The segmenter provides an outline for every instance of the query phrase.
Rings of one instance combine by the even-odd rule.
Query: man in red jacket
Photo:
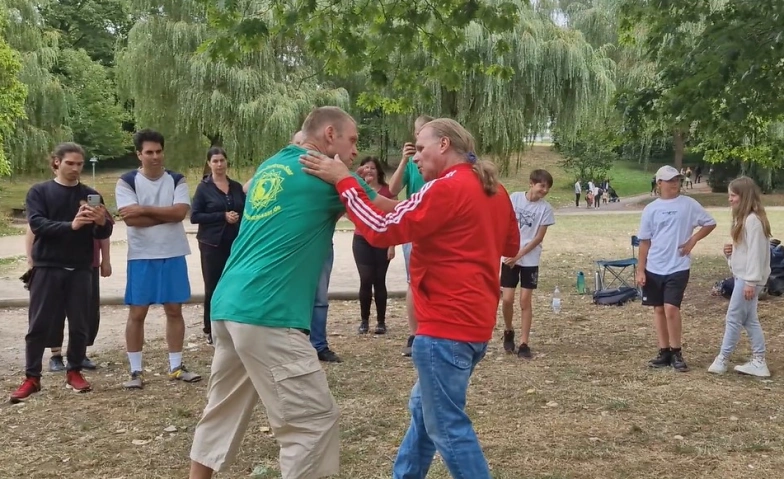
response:
[[[476,479],[491,479],[489,469],[470,420],[464,410],[469,379],[476,365],[484,356],[495,326],[499,291],[500,257],[516,254],[519,249],[519,231],[508,194],[499,181],[493,163],[477,160],[472,135],[454,120],[436,119],[426,124],[417,135],[415,161],[428,184],[408,200],[400,202],[392,213],[385,213],[373,205],[343,163],[312,153],[301,158],[305,171],[335,185],[357,230],[375,247],[384,247],[414,242],[410,264],[411,286],[418,325],[412,356],[419,378],[411,393],[409,405],[412,418],[393,468],[393,479],[425,478],[436,451],[440,453],[452,476]]]

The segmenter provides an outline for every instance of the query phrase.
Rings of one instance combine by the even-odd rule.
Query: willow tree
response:
[[[563,17],[568,27],[579,31],[594,48],[602,50],[616,64],[615,77],[616,94],[605,113],[604,123],[610,128],[616,129],[613,133],[622,136],[622,147],[626,156],[636,157],[638,161],[647,163],[653,149],[665,149],[671,146],[673,138],[668,126],[656,118],[643,118],[634,114],[635,101],[639,98],[641,92],[654,88],[656,84],[656,63],[647,59],[642,43],[645,33],[645,25],[631,25],[622,31],[620,19],[625,0],[559,0],[553,9]],[[595,136],[595,131],[589,128],[585,135]],[[597,118],[597,123],[601,123],[602,118]]]
[[[614,63],[599,49],[593,48],[579,32],[556,24],[548,13],[528,5],[526,1],[517,1],[516,5],[519,17],[512,29],[495,35],[475,23],[466,26],[466,42],[460,49],[460,56],[477,59],[481,64],[494,64],[511,74],[507,75],[487,75],[473,68],[461,72],[461,81],[457,89],[441,82],[436,78],[426,82],[430,93],[416,99],[417,109],[436,115],[453,117],[468,127],[478,138],[482,151],[498,155],[501,170],[508,171],[512,155],[523,150],[533,137],[556,124],[565,132],[575,132],[581,124],[592,121],[605,108],[614,92]],[[407,65],[411,68],[433,65],[433,59],[422,54]],[[498,44],[503,46],[503,55],[498,55]]]
[[[136,126],[156,128],[167,136],[167,157],[172,164],[180,167],[202,163],[206,148],[213,144],[223,145],[235,164],[254,164],[272,153],[288,142],[307,114],[315,106],[329,104],[348,107],[348,97],[345,90],[317,83],[314,72],[300,56],[294,43],[267,42],[250,51],[243,51],[229,61],[215,60],[201,53],[200,47],[213,38],[206,17],[206,8],[200,1],[188,0],[144,1],[134,2],[134,7],[141,16],[129,33],[128,44],[117,56],[118,78],[122,94],[132,101]]]
[[[11,166],[6,156],[5,139],[12,135],[17,121],[23,119],[25,114],[24,107],[26,95],[26,87],[17,79],[17,75],[21,69],[20,55],[8,45],[4,38],[0,35],[0,176],[10,175],[11,171]],[[7,13],[0,4],[0,30],[4,27],[7,20]]]
[[[580,125],[594,121],[607,106],[614,92],[614,64],[601,49],[592,47],[579,32],[557,24],[545,9],[529,5],[527,1],[505,2],[483,2],[489,9],[501,4],[514,6],[515,20],[510,29],[495,33],[480,22],[472,22],[465,26],[462,35],[464,42],[454,47],[453,56],[461,61],[460,68],[448,75],[448,69],[441,74],[428,76],[423,81],[423,88],[409,90],[410,113],[391,115],[386,128],[394,144],[410,141],[413,118],[420,113],[455,118],[467,127],[479,140],[481,150],[496,157],[502,170],[509,172],[513,155],[523,150],[537,134],[544,132],[556,124],[566,132],[575,132]],[[441,69],[441,56],[423,48],[414,52],[399,52],[389,60],[397,67],[385,73],[389,87],[383,90],[372,84],[372,65],[368,65],[355,74],[343,76],[338,82],[348,87],[359,106],[370,109],[385,105],[384,98],[395,98],[395,86],[399,76],[408,72],[435,71]]]
[[[67,107],[65,91],[57,76],[52,73],[52,69],[56,64],[58,57],[58,37],[56,33],[45,31],[37,6],[34,2],[22,0],[2,0],[8,12],[8,21],[4,31],[5,37],[12,48],[20,52],[22,66],[17,77],[26,87],[25,117],[16,122],[14,134],[7,138],[6,147],[11,166],[14,171],[44,171],[49,164],[44,160],[55,143],[71,138],[71,132],[67,125]]]

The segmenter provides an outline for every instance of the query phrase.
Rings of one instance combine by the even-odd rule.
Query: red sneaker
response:
[[[40,392],[41,388],[40,383],[40,378],[32,377],[27,377],[20,387],[14,392],[12,394],[9,401],[14,404],[23,402],[35,393]]]
[[[68,387],[72,389],[76,392],[83,393],[87,392],[91,390],[91,385],[87,382],[83,376],[80,371],[70,370],[72,371],[67,371],[66,378],[66,383]]]

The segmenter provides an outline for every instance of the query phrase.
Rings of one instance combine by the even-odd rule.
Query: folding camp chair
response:
[[[638,262],[635,249],[639,247],[640,239],[635,235],[631,237],[632,256],[631,258],[612,260],[601,260],[596,262],[599,269],[599,274],[600,284],[595,289],[602,290],[617,288],[624,286],[634,288],[639,290],[636,285],[636,270]],[[610,278],[609,284],[607,281],[607,276],[609,272]]]

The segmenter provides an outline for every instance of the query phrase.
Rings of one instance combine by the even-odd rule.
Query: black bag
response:
[[[638,291],[634,288],[626,286],[623,286],[617,289],[595,291],[593,294],[593,302],[597,305],[615,305],[620,306],[630,301],[632,301],[638,297]]]

